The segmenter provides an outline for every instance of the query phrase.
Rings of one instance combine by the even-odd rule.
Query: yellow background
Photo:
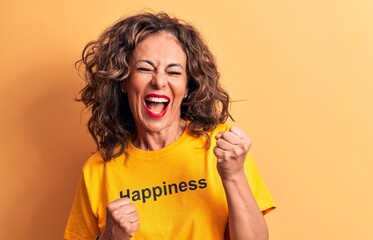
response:
[[[369,0],[304,0],[260,1],[244,0],[222,1],[121,0],[113,1],[61,1],[0,1],[0,145],[1,158],[0,191],[0,227],[1,239],[21,240],[26,239],[50,240],[61,239],[82,164],[95,148],[85,128],[86,114],[81,114],[82,106],[72,100],[83,85],[74,68],[74,62],[78,59],[85,44],[98,36],[101,31],[120,17],[145,9],[162,10],[188,20],[200,29],[217,58],[223,82],[235,101],[232,108],[236,121],[254,140],[252,152],[259,168],[278,205],[278,209],[266,216],[272,240],[358,239],[365,240],[373,239],[373,107],[373,2]]]

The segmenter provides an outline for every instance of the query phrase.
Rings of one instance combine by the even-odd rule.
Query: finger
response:
[[[226,157],[228,153],[226,153],[228,152],[217,147],[214,147],[213,151],[215,156],[216,156],[218,162],[220,162],[224,161],[224,160]]]
[[[114,217],[114,216],[117,218],[124,214],[132,213],[132,212],[136,211],[136,209],[135,205],[131,203],[131,201],[127,198],[121,198],[109,203],[106,210],[108,214]]]
[[[124,230],[125,232],[126,233],[132,236],[131,231],[132,233],[131,228],[131,223],[124,218],[123,218],[119,220],[119,224],[120,228]]]
[[[129,228],[128,235],[131,237],[133,237],[136,232],[140,227],[140,222],[133,222],[135,223],[131,223],[129,226]]]
[[[216,148],[222,150],[222,152],[218,152],[216,153],[220,156],[217,157],[223,157],[226,159],[239,156],[248,152],[251,146],[251,142],[248,140],[244,140],[240,138],[232,133],[224,133],[224,136],[218,140],[217,139],[217,143]]]
[[[136,212],[136,210],[137,210],[135,205],[133,204],[127,204],[129,205],[124,205],[117,209],[116,208],[116,212],[117,214],[126,215]]]
[[[231,142],[233,144],[238,145],[242,147],[247,151],[249,150],[252,144],[252,141],[250,137],[242,130],[236,126],[232,126],[229,131],[229,133],[233,134],[235,137],[236,138],[232,138],[232,136],[227,134],[224,135],[227,135],[227,141]]]
[[[240,138],[243,139],[249,139],[249,138],[243,130],[236,126],[231,126],[229,130],[229,132],[230,132],[234,134]]]
[[[128,198],[120,198],[110,203],[109,206],[114,209],[116,209],[126,205],[131,204],[131,200]]]
[[[221,131],[223,132],[218,133],[215,137],[216,140],[220,139],[222,135],[225,131]]]
[[[127,226],[127,234],[131,237],[133,237],[135,233],[139,228],[140,226],[140,222],[138,221],[130,223]]]
[[[134,233],[135,232],[140,228],[140,222],[138,221],[131,223],[131,229]]]
[[[135,212],[126,216],[128,216],[128,221],[132,223],[137,222],[138,222],[140,217],[138,212]]]
[[[234,149],[235,145],[234,145],[230,142],[224,139],[225,138],[220,138],[217,142],[216,147],[223,150],[229,151]]]
[[[135,213],[127,214],[122,214],[120,218],[122,222],[123,221],[129,222],[131,223],[135,222],[139,220],[139,216],[138,212],[133,212]]]
[[[237,135],[229,131],[225,131],[217,141],[217,143],[222,142],[222,141],[219,140],[224,140],[229,143],[234,145],[241,144],[243,141],[244,140]]]

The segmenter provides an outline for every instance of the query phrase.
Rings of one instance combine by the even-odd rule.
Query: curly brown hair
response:
[[[87,84],[80,92],[80,96],[77,100],[83,102],[87,108],[91,109],[91,115],[88,121],[88,128],[104,160],[107,161],[122,154],[126,147],[126,142],[136,134],[136,126],[128,102],[127,95],[121,92],[121,82],[128,77],[130,71],[129,62],[131,55],[137,44],[149,36],[161,32],[167,32],[173,34],[179,41],[187,57],[188,97],[183,100],[181,107],[181,118],[191,121],[187,129],[194,135],[205,135],[208,141],[207,148],[210,140],[206,133],[215,128],[218,123],[224,123],[228,117],[232,118],[229,112],[230,99],[228,94],[221,86],[219,82],[220,76],[216,66],[216,60],[204,42],[199,32],[191,25],[181,20],[162,12],[157,14],[149,13],[143,13],[126,18],[120,20],[103,32],[96,41],[89,42],[84,48],[81,59],[77,62],[79,68],[83,65]]]

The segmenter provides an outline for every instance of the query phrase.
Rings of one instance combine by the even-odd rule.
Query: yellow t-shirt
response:
[[[121,197],[129,197],[136,206],[140,216],[140,228],[131,239],[179,239],[197,239],[210,240],[224,239],[224,234],[227,223],[228,212],[225,194],[216,166],[216,158],[213,153],[213,148],[216,144],[215,135],[222,131],[226,131],[230,128],[226,124],[221,124],[209,134],[211,141],[211,146],[208,150],[205,148],[206,138],[192,136],[187,131],[176,141],[162,149],[154,151],[145,151],[135,148],[130,142],[124,154],[106,163],[98,153],[89,158],[84,166],[70,215],[65,232],[65,239],[82,239],[93,240],[105,228],[106,212],[107,204]],[[261,211],[265,212],[275,207],[274,202],[255,166],[250,154],[248,154],[245,164],[245,172],[252,192]]]

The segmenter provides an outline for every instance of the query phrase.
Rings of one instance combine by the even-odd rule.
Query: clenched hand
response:
[[[127,240],[131,238],[140,227],[139,219],[139,215],[136,210],[136,206],[127,198],[121,198],[112,202],[107,206],[106,211],[106,224],[105,229],[99,239],[102,240]]]
[[[228,131],[223,131],[216,135],[217,145],[215,146],[213,151],[217,158],[217,168],[220,175],[223,181],[226,180],[234,179],[238,176],[244,173],[244,162],[247,154],[251,146],[252,142],[250,138],[239,128],[233,125]]]

